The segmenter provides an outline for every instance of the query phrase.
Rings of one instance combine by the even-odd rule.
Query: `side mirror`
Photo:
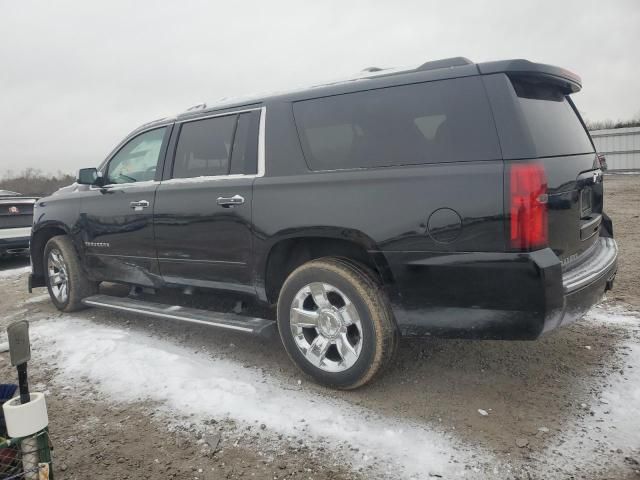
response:
[[[99,171],[95,168],[84,168],[79,170],[76,182],[83,185],[93,185],[102,186],[103,182],[102,172]]]

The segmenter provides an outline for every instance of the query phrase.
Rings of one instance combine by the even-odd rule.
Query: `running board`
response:
[[[145,301],[129,298],[98,294],[83,299],[82,303],[87,306],[119,311],[134,313],[149,317],[174,320],[204,325],[256,335],[269,336],[275,332],[275,321],[262,318],[248,317],[231,313],[224,313]]]

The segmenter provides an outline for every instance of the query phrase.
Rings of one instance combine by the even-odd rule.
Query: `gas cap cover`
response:
[[[427,227],[427,231],[433,240],[439,243],[450,243],[456,240],[460,235],[462,227],[462,221],[460,216],[455,210],[448,208],[441,208],[434,211],[429,217]]]

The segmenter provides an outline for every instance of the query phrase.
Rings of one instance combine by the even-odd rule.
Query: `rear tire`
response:
[[[72,312],[85,308],[81,300],[98,292],[98,282],[94,282],[89,279],[83,269],[71,239],[65,235],[52,237],[45,246],[43,258],[46,285],[53,303],[59,311]]]
[[[286,280],[279,295],[277,314],[279,332],[288,355],[301,370],[319,383],[333,388],[354,389],[366,384],[389,364],[396,348],[398,335],[392,312],[385,292],[373,273],[365,266],[346,259],[327,257],[308,262],[293,271]]]

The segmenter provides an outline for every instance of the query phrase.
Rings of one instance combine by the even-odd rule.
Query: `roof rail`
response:
[[[186,112],[188,112],[196,110],[202,110],[206,108],[208,104],[204,103],[200,103],[195,105],[194,105],[186,109]]]
[[[465,57],[453,57],[450,58],[432,61],[427,62],[423,64],[416,69],[418,71],[424,71],[437,69],[444,68],[448,68],[469,65],[473,63]]]

